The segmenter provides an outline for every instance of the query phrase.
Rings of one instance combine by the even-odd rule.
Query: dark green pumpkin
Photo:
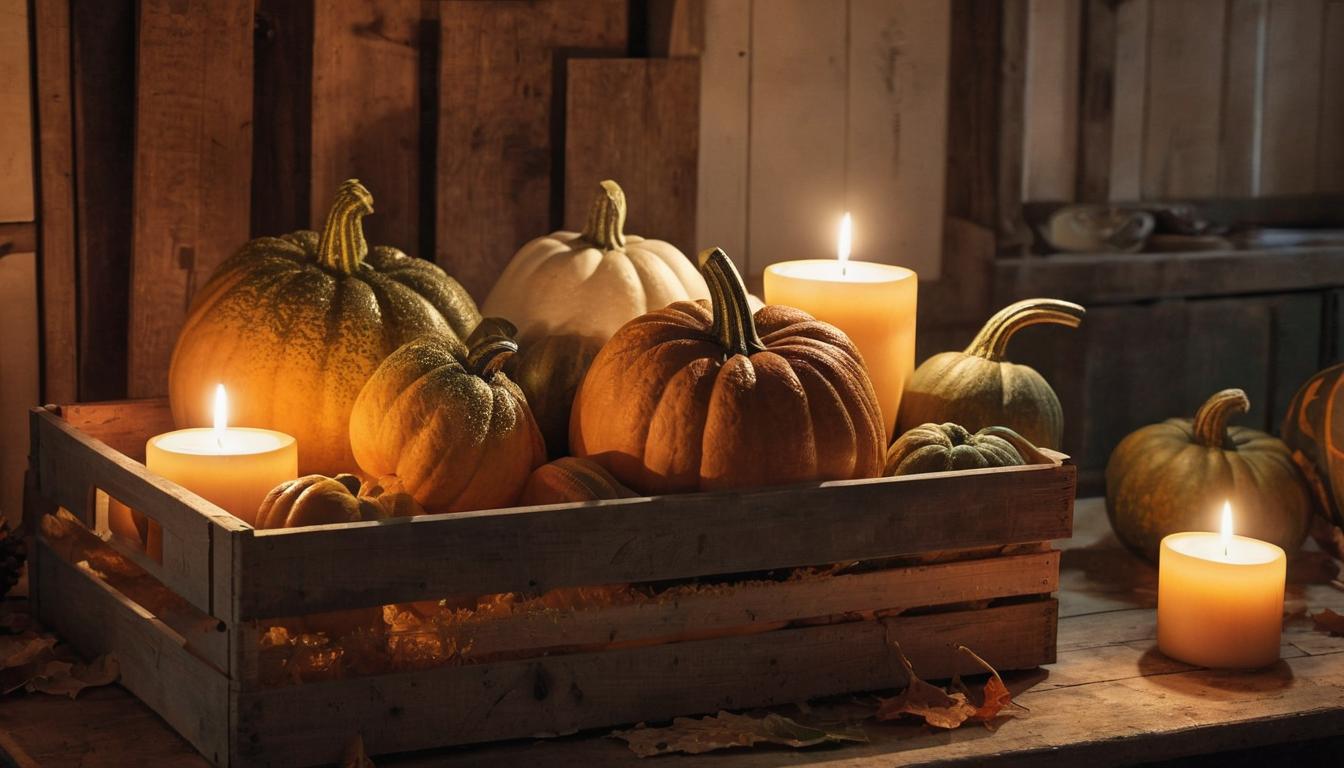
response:
[[[1012,430],[997,426],[988,427],[973,434],[961,426],[951,423],[936,424],[926,423],[908,430],[890,446],[886,455],[885,476],[897,476],[936,472],[1022,465],[1028,463],[1042,463],[1048,461],[1030,442]]]
[[[1306,534],[1313,503],[1307,486],[1292,460],[1287,445],[1267,433],[1244,427],[1226,426],[1233,413],[1247,413],[1251,404],[1242,389],[1227,389],[1214,394],[1199,409],[1194,419],[1173,419],[1140,428],[1124,438],[1114,450],[1106,467],[1107,513],[1119,540],[1152,562],[1157,561],[1161,538],[1180,531],[1218,531],[1223,501],[1231,501],[1234,517],[1234,532],[1276,544],[1290,554],[1298,548]]]

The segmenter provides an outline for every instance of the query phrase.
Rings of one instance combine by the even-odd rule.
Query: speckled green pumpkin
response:
[[[898,476],[935,472],[1013,466],[1048,461],[1032,444],[1012,430],[997,426],[988,427],[973,434],[961,426],[951,423],[927,423],[915,427],[905,432],[890,446],[886,455],[885,476]]]
[[[1200,408],[1193,419],[1171,419],[1141,428],[1125,437],[1112,453],[1106,468],[1107,513],[1119,540],[1152,562],[1157,561],[1161,538],[1179,531],[1218,531],[1223,501],[1230,501],[1234,511],[1234,532],[1277,544],[1291,555],[1304,540],[1313,505],[1307,485],[1292,460],[1287,446],[1280,440],[1256,429],[1226,426],[1231,414],[1248,412],[1250,403],[1242,389],[1227,389],[1214,394]]]
[[[351,406],[369,376],[385,357],[406,342],[429,332],[465,338],[481,319],[473,300],[459,284],[432,263],[384,246],[367,247],[360,220],[373,211],[371,195],[357,180],[342,184],[321,234],[307,230],[253,240],[221,265],[198,294],[177,342],[169,372],[169,393],[174,419],[179,426],[201,426],[211,423],[211,396],[219,382],[227,386],[232,424],[276,429],[297,437],[300,474],[334,474],[355,464],[347,433]]]

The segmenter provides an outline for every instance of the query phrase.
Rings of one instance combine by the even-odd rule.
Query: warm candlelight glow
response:
[[[215,392],[213,410],[213,422],[215,433],[223,433],[227,427],[227,396],[225,388],[223,384],[217,384]]]
[[[1232,526],[1232,514],[1230,505],[1230,501],[1225,501],[1222,512],[1220,536],[1224,557],[1228,557],[1230,547],[1233,533]]]
[[[845,212],[839,225],[837,243],[837,257],[841,264],[842,274],[846,273],[852,247],[852,219],[849,212]]]

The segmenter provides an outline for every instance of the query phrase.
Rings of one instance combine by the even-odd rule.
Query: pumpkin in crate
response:
[[[1281,437],[1292,453],[1293,459],[1309,482],[1318,503],[1319,518],[1313,527],[1314,535],[1323,548],[1344,559],[1344,364],[1338,364],[1321,371],[1309,378],[1293,397],[1281,426]]]
[[[689,259],[672,244],[625,233],[626,197],[616,181],[603,181],[583,232],[558,231],[525,244],[513,257],[483,304],[485,314],[510,319],[519,329],[520,354],[510,363],[509,374],[523,391],[543,432],[551,457],[565,456],[571,407],[577,387],[597,351],[621,326],[634,318],[677,301],[709,298],[705,282]]]
[[[261,529],[291,528],[304,526],[376,520],[425,513],[408,494],[363,483],[353,474],[339,474],[334,477],[308,475],[282,483],[270,491],[259,507],[255,527]]]
[[[964,351],[938,353],[917,367],[903,393],[896,431],[901,434],[921,424],[952,422],[974,431],[997,424],[1012,429],[1034,445],[1058,449],[1062,441],[1063,417],[1059,399],[1045,379],[1031,367],[1005,361],[1007,343],[1017,331],[1030,325],[1049,323],[1077,327],[1085,313],[1084,308],[1071,302],[1040,298],[1023,300],[1007,306],[990,318]]]
[[[721,249],[702,252],[699,263],[713,297],[712,302],[680,302],[644,315],[623,326],[599,352],[576,394],[569,441],[574,454],[595,460],[626,486],[647,493],[732,489],[814,480],[874,477],[881,475],[885,430],[874,390],[857,348],[841,330],[794,308],[768,305],[753,315],[738,271]]]
[[[209,394],[222,382],[231,394],[231,422],[280,430],[298,439],[300,472],[333,474],[355,464],[347,433],[351,406],[363,385],[381,361],[403,343],[427,333],[450,334],[465,338],[481,318],[468,292],[434,264],[385,246],[367,247],[361,219],[372,211],[372,196],[356,179],[343,182],[321,233],[305,231],[253,240],[218,268],[196,298],[174,349],[169,376],[169,391],[174,420],[180,426],[208,424],[211,418]]]
[[[506,360],[517,351],[517,343],[503,336],[482,334],[474,338],[471,348],[451,335],[428,335],[398,348],[377,368],[355,402],[350,418],[350,438],[356,461],[364,473],[372,477],[394,476],[399,485],[427,510],[435,513],[506,507],[515,503],[532,470],[545,462],[545,445],[522,392],[501,370]]]
[[[1008,428],[997,426],[988,427],[973,434],[959,425],[950,423],[938,424],[929,423],[918,426],[902,434],[888,449],[886,456],[885,475],[898,476],[937,472],[1048,463],[1049,459],[1027,440]]]
[[[1122,542],[1153,562],[1157,562],[1160,542],[1167,534],[1184,531],[1217,531],[1223,501],[1230,501],[1235,511],[1235,532],[1273,543],[1291,554],[1303,541],[1312,509],[1312,498],[1283,441],[1255,429],[1226,426],[1231,414],[1248,412],[1249,400],[1241,389],[1226,389],[1211,396],[1191,419],[1171,419],[1141,428],[1125,437],[1112,452],[1105,471],[1107,510],[1111,525]]]
[[[519,505],[538,505],[570,503],[608,499],[629,498],[638,495],[623,485],[601,466],[589,460],[570,456],[560,458],[538,467],[530,476],[519,499]]]

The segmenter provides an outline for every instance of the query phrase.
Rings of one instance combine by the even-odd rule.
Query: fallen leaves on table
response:
[[[114,657],[104,655],[86,664],[74,656],[67,646],[57,650],[55,637],[29,631],[16,636],[0,636],[0,696],[17,690],[69,696],[73,699],[85,688],[111,684],[119,676],[119,667]]]
[[[28,664],[52,649],[56,643],[56,638],[48,636],[42,636],[31,633],[26,633],[12,637],[0,637],[0,670],[23,666]]]
[[[1344,616],[1330,609],[1323,609],[1322,611],[1311,615],[1311,619],[1318,630],[1325,631],[1333,635],[1344,637]]]
[[[367,756],[361,734],[356,734],[347,743],[342,754],[341,768],[376,768],[374,762]]]
[[[867,737],[860,728],[825,729],[808,726],[773,712],[761,718],[721,711],[715,716],[699,718],[676,718],[669,727],[639,727],[629,730],[612,732],[612,737],[625,740],[632,751],[641,758],[678,752],[694,754],[735,747],[749,747],[761,742],[797,748],[840,742],[867,742]]]
[[[965,692],[948,692],[919,678],[915,673],[911,664],[898,645],[895,645],[898,659],[905,669],[909,680],[907,687],[902,692],[891,698],[879,699],[879,706],[875,716],[879,720],[891,720],[906,716],[922,718],[926,724],[937,728],[955,729],[967,721],[983,722],[991,720],[1012,703],[1011,695],[996,670],[982,658],[965,646],[958,646],[958,651],[966,654],[991,675],[983,689],[983,704],[973,704]]]
[[[104,655],[87,664],[79,663],[72,664],[56,660],[49,661],[40,674],[27,682],[25,689],[29,692],[37,692],[55,695],[67,695],[73,700],[85,688],[108,685],[116,681],[119,675],[119,665],[114,656]]]

